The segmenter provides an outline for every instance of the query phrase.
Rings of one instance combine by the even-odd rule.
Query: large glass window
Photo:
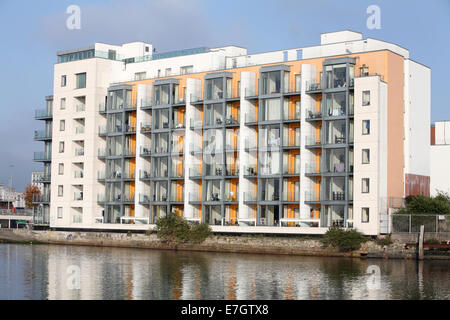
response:
[[[260,184],[261,188],[260,189],[260,193],[261,201],[279,201],[280,199],[280,179],[274,178],[276,179],[261,179]]]
[[[262,99],[261,102],[261,109],[260,113],[261,117],[261,121],[280,120],[281,118],[281,101],[278,97],[273,99]]]
[[[169,134],[167,133],[156,133],[152,135],[153,148],[153,152],[156,153],[167,153],[168,151],[168,146]]]
[[[155,86],[155,102],[154,100],[155,105],[160,105],[169,104],[170,86],[169,84],[165,85],[161,85]]]
[[[221,206],[205,206],[205,222],[211,225],[222,225],[222,219],[221,210]]]
[[[82,88],[86,88],[86,73],[79,73],[81,74],[76,74],[76,87],[77,89]]]
[[[326,143],[329,144],[336,144],[345,143],[346,141],[346,121],[344,120],[339,120],[335,121],[328,121],[326,124]]]
[[[158,202],[165,202],[167,201],[168,189],[167,181],[156,181],[152,183],[152,197],[153,201]]]
[[[224,95],[223,94],[224,90],[223,85],[223,78],[218,78],[214,79],[210,79],[206,80],[206,99],[209,100],[214,100],[223,99]]]
[[[346,200],[345,199],[345,177],[326,177],[324,182],[325,194],[324,193],[325,200],[340,201]]]
[[[223,123],[223,104],[219,103],[220,104],[210,104],[206,105],[205,116],[205,120],[204,124],[207,126],[218,125],[222,125]]]
[[[159,178],[163,178],[168,177],[168,157],[156,157],[152,159],[151,166],[152,170],[151,173],[152,177]]]
[[[370,149],[362,149],[362,164],[369,164],[370,162]]]
[[[271,72],[265,72],[261,73],[262,83],[262,94],[271,94],[280,93],[281,87],[281,71],[273,71]]]
[[[346,112],[346,93],[344,92],[339,92],[341,93],[327,94],[326,97],[326,105],[327,109],[326,111],[328,116],[345,116]]]
[[[152,113],[154,121],[154,123],[153,127],[155,130],[162,129],[168,129],[169,127],[169,110],[167,109],[154,109]]]
[[[325,173],[326,172],[334,172],[341,173],[345,171],[345,148],[341,148],[339,149],[326,149],[323,169]]]
[[[220,201],[222,196],[221,189],[221,180],[207,180],[206,183],[206,201]]]
[[[344,227],[345,207],[343,206],[339,206],[333,205],[335,206],[325,206],[324,211],[324,227]]]

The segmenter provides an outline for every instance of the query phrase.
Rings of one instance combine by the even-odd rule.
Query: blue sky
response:
[[[231,44],[246,47],[250,53],[320,44],[320,33],[347,29],[362,32],[364,36],[396,43],[410,50],[411,58],[432,68],[432,121],[450,120],[450,108],[446,73],[450,74],[448,59],[450,48],[450,0],[444,0],[395,0],[316,0],[312,1],[294,0],[230,0],[224,1],[202,0],[130,0],[126,1],[112,0],[69,1],[59,0],[36,1],[0,0],[0,36],[2,43],[0,58],[2,62],[0,86],[4,103],[0,109],[0,182],[6,184],[12,173],[13,185],[21,192],[30,181],[31,171],[42,169],[42,164],[32,162],[33,151],[43,151],[43,143],[33,141],[33,131],[43,129],[43,124],[33,119],[35,109],[44,107],[44,96],[52,94],[53,65],[56,60],[56,51],[86,46],[98,42],[117,44],[138,40],[152,43],[159,52],[203,46],[211,47]],[[71,3],[81,7],[81,30],[67,30],[66,25],[66,9]],[[381,9],[381,30],[370,30],[366,28],[367,6],[377,4]],[[11,171],[10,164],[15,165]]]

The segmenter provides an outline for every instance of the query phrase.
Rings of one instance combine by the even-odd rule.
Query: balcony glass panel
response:
[[[152,201],[159,202],[166,202],[167,200],[168,190],[167,185],[167,181],[156,181],[152,183],[152,188],[151,197]]]
[[[260,184],[260,196],[262,201],[279,201],[280,199],[280,180],[278,179],[261,179]]]
[[[280,161],[280,152],[276,152],[269,151],[265,152],[259,152],[260,162],[260,174],[263,175],[267,175],[280,174],[280,168],[281,170]]]
[[[220,201],[221,199],[222,194],[221,185],[221,180],[207,180],[206,183],[206,201]]]
[[[168,151],[168,143],[169,137],[168,133],[158,133],[152,135],[152,143],[153,147],[152,152],[157,153],[167,153]]]
[[[325,206],[324,211],[324,223],[323,227],[344,227],[345,206],[339,206],[335,205],[333,206]]]
[[[215,79],[210,79],[206,80],[206,99],[209,100],[214,100],[223,99],[224,97],[223,78],[217,78]]]
[[[346,65],[344,64],[339,64],[341,65],[327,66],[325,68],[325,84],[326,88],[338,88],[345,87],[347,86],[346,79]]]
[[[324,186],[325,190],[324,195],[324,200],[339,201],[344,201],[345,199],[345,177],[325,177]]]
[[[222,225],[222,223],[221,206],[205,206],[205,222],[211,225]]]
[[[170,85],[168,84],[166,85],[161,85],[155,86],[154,103],[155,106],[161,105],[165,105],[169,104]]]
[[[280,93],[281,87],[281,71],[273,71],[271,72],[265,72],[261,73],[262,89],[262,94],[273,94]]]
[[[152,158],[151,167],[151,173],[152,177],[157,178],[164,178],[168,177],[168,158],[166,157],[157,157],[153,159]]]
[[[345,151],[344,147],[339,149],[326,149],[325,157],[324,162],[323,168],[323,172],[330,172],[341,173],[345,172]]]
[[[273,99],[262,99],[260,109],[261,121],[281,120],[281,102],[280,98],[275,98]]]
[[[152,111],[152,116],[154,123],[153,127],[155,130],[164,129],[169,129],[169,111],[168,109],[164,109],[160,110],[157,109]]]
[[[327,94],[326,97],[326,111],[328,116],[345,116],[346,114],[346,93],[344,92],[339,92],[341,93]]]
[[[223,104],[209,104],[207,105],[206,106],[205,115],[205,119],[204,124],[207,126],[218,125],[222,125],[224,120],[223,113]]]
[[[347,143],[346,138],[346,124],[345,120],[339,120],[337,121],[327,121],[326,124],[326,139],[325,143],[330,144],[338,144]]]

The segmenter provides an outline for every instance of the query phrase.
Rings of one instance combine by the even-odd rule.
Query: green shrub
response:
[[[204,241],[207,237],[211,235],[211,231],[209,225],[203,223],[191,225],[182,217],[175,213],[171,213],[165,217],[158,219],[156,227],[157,234],[160,239],[167,242],[172,243],[184,243],[189,242],[200,243]]]
[[[392,244],[393,242],[391,238],[391,234],[388,235],[382,238],[377,238],[377,240],[376,241],[378,245],[384,246],[388,246]]]
[[[195,243],[201,243],[207,238],[212,235],[211,229],[208,224],[204,223],[196,223],[191,226],[190,238],[190,242],[191,241]]]
[[[332,227],[326,232],[322,241],[326,246],[331,246],[337,248],[341,251],[352,251],[357,250],[362,246],[360,245],[368,240],[363,234],[353,229],[349,230],[345,230],[340,228]]]
[[[147,236],[151,236],[150,235],[156,232],[152,229],[149,229],[145,231],[145,235]]]
[[[421,195],[411,196],[406,197],[405,200],[406,207],[399,210],[395,213],[408,214],[440,214],[438,215],[450,214],[450,206],[448,197],[444,193],[440,193],[434,197],[429,197]]]
[[[423,242],[426,244],[440,244],[441,242],[440,240],[432,238],[433,239],[428,239]]]

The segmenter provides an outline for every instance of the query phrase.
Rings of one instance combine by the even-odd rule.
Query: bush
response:
[[[440,214],[438,215],[450,214],[450,206],[448,197],[444,193],[440,193],[435,197],[429,197],[421,195],[411,196],[406,197],[405,200],[406,207],[399,210],[395,213],[406,214]]]
[[[211,231],[209,225],[204,223],[191,225],[182,217],[175,213],[171,213],[165,217],[158,220],[156,227],[157,234],[160,239],[167,242],[172,243],[184,243],[189,242],[200,243],[204,241],[207,237],[211,235]]]
[[[382,238],[377,238],[376,242],[377,242],[378,245],[383,246],[388,246],[392,244],[393,242],[391,238],[391,234],[388,235]]]
[[[341,251],[352,251],[357,250],[362,246],[360,245],[368,240],[363,234],[353,229],[349,230],[344,230],[340,228],[333,227],[326,232],[322,241],[326,246],[331,246],[337,248]]]

